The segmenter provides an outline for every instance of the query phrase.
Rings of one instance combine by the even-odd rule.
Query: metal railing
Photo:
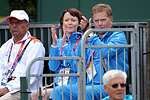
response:
[[[78,67],[81,66],[81,57],[41,57],[33,59],[27,67],[26,74],[26,82],[28,83],[26,83],[22,86],[27,85],[26,93],[28,93],[27,98],[28,98],[27,100],[30,100],[31,95],[30,88],[30,77],[36,77],[38,80],[38,77],[55,77],[59,76],[60,77],[69,76],[69,77],[73,76],[77,76],[78,78],[78,87],[81,88],[81,79],[82,81],[81,76],[82,76],[81,69],[83,67]],[[30,74],[30,72],[31,66],[32,66],[34,62],[38,61],[41,60],[77,60],[77,67],[78,65],[77,69],[77,73],[71,74]],[[24,100],[25,100],[27,99],[25,98],[21,98]],[[47,93],[47,88],[45,90]],[[80,88],[78,92],[80,93]],[[47,84],[44,86],[47,87]],[[46,83],[47,83],[46,79],[45,82]],[[80,95],[79,98],[81,98]],[[38,88],[38,83],[37,86]],[[83,99],[78,99],[81,100]],[[70,84],[71,86],[71,83]]]
[[[145,59],[146,59],[146,56],[143,56],[143,53],[146,52],[146,48],[145,43],[146,45],[146,39],[143,38],[147,36],[146,35],[148,23],[146,22],[140,23],[142,22],[122,22],[120,23],[113,23],[113,27],[116,28],[131,28],[135,29],[135,31],[134,36],[135,34],[135,39],[134,41],[136,46],[135,53],[136,57],[135,58],[136,61],[138,60],[140,62],[131,62],[130,60],[132,60],[133,59],[130,52],[129,58],[129,64],[131,66],[133,66],[134,63],[136,67],[137,66],[135,70],[136,71],[136,75],[134,79],[138,80],[138,82],[136,84],[136,90],[133,91],[136,91],[136,97],[139,98],[146,100],[147,100],[147,88],[145,87],[146,85],[146,63],[147,63]],[[51,39],[51,33],[50,29],[52,24],[31,24],[30,29],[30,33],[34,36],[35,36],[42,41],[46,49],[46,56],[48,56],[49,52],[49,48],[51,44],[52,40]],[[0,25],[0,46],[10,38],[11,38],[11,34],[10,34],[8,25]],[[62,35],[60,27],[59,29],[59,24],[56,24],[56,32],[59,39]],[[131,43],[132,39],[132,37],[127,33],[129,32],[125,32],[128,43]],[[48,66],[45,66],[45,68],[48,68]],[[84,93],[83,90],[82,92]],[[133,76],[132,74],[131,76]],[[139,82],[140,81],[142,82]]]
[[[81,71],[82,70],[84,72],[79,72],[79,74],[74,74],[77,75],[79,79],[78,82],[79,87],[78,96],[78,100],[86,100],[86,80],[85,61],[86,63],[85,56],[85,48],[103,48],[131,48],[131,55],[132,53],[131,59],[131,63],[132,61],[130,68],[131,66],[131,72],[132,90],[133,100],[140,100],[140,98],[136,96],[138,95],[140,91],[137,91],[137,87],[139,88],[138,84],[135,83],[139,83],[139,80],[136,80],[137,76],[138,77],[136,73],[136,69],[138,65],[135,64],[138,62],[138,59],[136,59],[137,55],[136,51],[137,51],[136,34],[134,30],[135,29],[129,28],[114,28],[110,29],[91,29],[86,32],[83,36],[81,44],[81,57],[78,57],[79,65],[78,63],[78,68],[84,68],[77,71]],[[97,46],[93,45],[91,46],[85,45],[86,37],[92,32],[97,32],[100,31],[118,31],[131,32],[130,34],[131,40],[131,44],[125,45],[111,45]],[[71,76],[71,74],[48,74],[36,75],[32,75],[29,73],[32,65],[35,61],[42,60],[60,60],[71,59],[72,57],[45,57],[43,58],[37,58],[28,65],[26,76],[27,80],[27,92],[31,93],[30,92],[30,77],[42,77],[55,76],[53,77],[60,76],[67,76],[65,75]],[[92,99],[94,100],[94,94],[92,91]],[[28,96],[28,100],[30,99],[30,93]],[[92,82],[92,87],[94,87],[93,83]]]
[[[139,100],[141,99],[136,97],[139,91],[136,90],[136,87],[140,87],[136,85],[137,81],[138,83],[140,82],[136,80],[136,72],[135,70],[137,66],[136,67],[135,62],[138,62],[138,60],[136,60],[137,55],[135,53],[137,48],[136,47],[137,44],[135,42],[135,32],[133,28],[116,28],[118,29],[114,28],[114,29],[112,28],[110,29],[91,29],[87,31],[87,34],[83,35],[83,38],[81,44],[81,56],[83,59],[83,64],[86,64],[85,63],[85,53],[82,52],[85,52],[85,48],[100,48],[98,49],[105,48],[124,48],[124,49],[127,48],[131,48],[131,54],[132,54],[131,58],[132,56],[131,61],[132,59],[131,63],[132,61],[130,68],[131,66],[131,72],[132,76],[131,74],[132,84],[132,90],[133,100]],[[101,31],[120,31],[127,32],[131,32],[133,33],[129,35],[131,35],[131,44],[125,45],[102,45],[96,46],[98,45],[91,45],[93,46],[86,45],[84,44],[89,33],[94,32],[98,32]],[[83,97],[84,99],[82,100],[85,100],[86,96],[85,98],[86,94],[86,87],[84,87],[83,90],[84,97]],[[85,70],[83,70],[84,72],[82,73],[84,73],[83,77],[85,77],[82,79],[86,79],[85,76],[86,78]],[[101,54],[100,52],[100,56],[101,58]],[[84,65],[83,65],[84,68],[85,65]],[[109,60],[109,55],[108,58]],[[117,65],[116,68],[117,70]],[[116,50],[117,53],[117,49]],[[117,54],[115,55],[117,56]],[[117,57],[115,58],[117,59]],[[82,81],[84,82],[86,81]],[[86,83],[82,83],[84,84]],[[109,66],[108,67],[109,69]]]

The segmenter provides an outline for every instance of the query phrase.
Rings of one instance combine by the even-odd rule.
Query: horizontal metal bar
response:
[[[41,77],[50,77],[63,76],[79,76],[79,74],[78,73],[70,74],[72,73],[68,74],[30,74],[30,77],[38,77],[36,76]]]
[[[86,48],[132,48],[134,46],[132,45],[85,45]]]
[[[56,28],[59,28],[60,25],[58,24],[32,24],[31,23],[30,28],[43,28],[52,27],[52,25],[55,25]]]
[[[81,58],[78,56],[74,57],[38,57],[31,61],[34,62],[40,60],[79,60]]]
[[[89,31],[94,32],[104,32],[108,31],[106,32],[113,31],[126,31],[131,32],[135,30],[132,28],[109,28],[101,29],[95,28],[93,29],[89,29]]]
[[[0,25],[0,29],[9,29],[9,25],[2,25],[4,26]]]

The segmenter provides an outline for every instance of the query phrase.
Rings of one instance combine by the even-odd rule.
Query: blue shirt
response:
[[[133,100],[133,99],[132,95],[129,94],[124,96],[124,100]],[[109,100],[109,96],[106,97],[101,100]]]

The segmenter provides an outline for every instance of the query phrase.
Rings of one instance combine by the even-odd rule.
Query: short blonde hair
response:
[[[93,14],[100,12],[101,12],[105,11],[107,14],[107,15],[109,18],[112,17],[112,10],[110,6],[106,4],[99,4],[95,5],[92,9],[92,12],[91,13],[93,17]]]

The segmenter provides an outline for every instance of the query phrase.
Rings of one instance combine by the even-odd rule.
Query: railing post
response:
[[[42,96],[43,97],[41,93],[41,86],[39,89],[39,97],[38,95],[39,100],[42,100]]]
[[[27,89],[26,91],[27,88],[26,83],[27,85],[26,81],[26,77],[20,77],[20,82],[21,94],[20,93],[21,97],[21,100],[28,100],[27,97]]]

